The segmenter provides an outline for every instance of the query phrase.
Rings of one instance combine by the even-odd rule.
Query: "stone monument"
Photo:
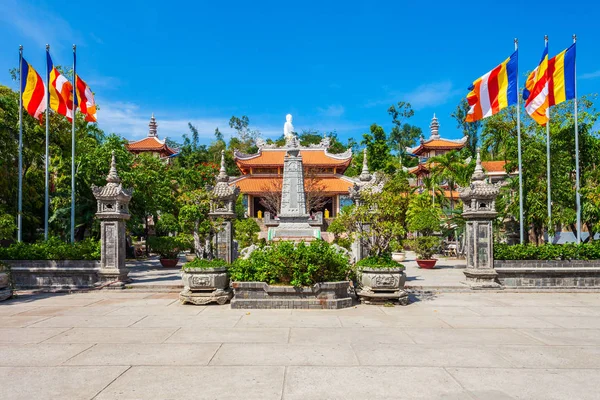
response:
[[[497,278],[497,273],[493,267],[493,221],[497,215],[495,208],[495,200],[499,193],[499,185],[486,182],[487,177],[482,168],[480,154],[478,148],[475,171],[472,176],[470,186],[458,189],[460,197],[463,203],[463,216],[466,221],[466,244],[467,264],[464,273],[466,277],[466,283],[474,289],[491,288],[500,288]]]
[[[233,236],[233,221],[235,218],[235,205],[241,189],[236,186],[231,186],[228,184],[229,180],[225,167],[225,159],[224,150],[221,151],[221,163],[219,175],[217,177],[217,182],[212,191],[213,199],[209,216],[214,219],[222,218],[222,223],[221,228],[214,237],[214,256],[230,263],[235,260],[235,256]]]
[[[125,223],[130,217],[128,206],[132,195],[133,189],[124,189],[121,184],[121,180],[117,173],[115,155],[113,150],[110,171],[106,179],[108,183],[102,187],[92,186],[92,190],[97,202],[97,211],[96,216],[101,222],[101,255],[100,268],[98,272],[98,285],[106,286],[123,287],[125,283],[130,281],[125,264],[126,241],[125,234]]]

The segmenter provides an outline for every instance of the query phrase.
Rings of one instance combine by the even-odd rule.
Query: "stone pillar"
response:
[[[219,219],[223,220],[221,226],[214,238],[213,245],[214,256],[224,260],[229,263],[235,261],[236,253],[233,239],[234,235],[233,222],[235,218],[235,205],[241,189],[236,186],[233,187],[229,185],[229,178],[226,172],[225,165],[224,150],[221,153],[221,165],[219,174],[217,177],[217,182],[212,191],[213,196],[213,200],[211,204],[211,211],[208,216],[214,220]]]
[[[126,221],[130,218],[128,207],[133,190],[122,188],[121,181],[117,173],[115,156],[113,151],[110,171],[107,177],[107,185],[102,187],[92,186],[93,193],[97,200],[97,210],[96,217],[101,221],[101,257],[100,268],[98,272],[99,284],[120,287],[130,281],[125,264],[126,245],[125,228]]]
[[[459,189],[459,194],[463,204],[463,216],[466,221],[466,243],[467,265],[465,271],[466,283],[475,289],[486,288],[498,288],[501,286],[497,282],[497,273],[493,267],[493,222],[497,215],[495,208],[495,200],[499,192],[499,185],[486,183],[486,175],[482,170],[480,155],[478,148],[476,169],[471,179],[471,183],[469,187]]]
[[[284,158],[282,193],[281,208],[279,217],[285,217],[308,218],[306,207],[306,199],[304,187],[304,175],[302,158],[297,147],[297,140],[295,137],[292,142],[294,146],[288,150]]]

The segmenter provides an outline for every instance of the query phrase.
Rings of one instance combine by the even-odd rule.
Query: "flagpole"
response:
[[[524,227],[523,204],[523,191],[522,168],[522,160],[521,137],[520,107],[520,95],[518,92],[519,85],[518,82],[518,72],[517,74],[517,97],[518,101],[517,106],[517,123],[518,145],[518,158],[519,180],[519,210],[520,232],[520,244],[524,244]],[[514,40],[515,51],[518,51],[518,40],[516,37]]]
[[[576,201],[577,223],[577,244],[581,244],[581,210],[580,187],[580,177],[579,154],[578,122],[578,110],[577,91],[576,68],[576,63],[574,64],[575,72],[574,87],[575,91],[574,104],[575,135],[575,145],[576,179]],[[572,35],[574,45],[578,37],[574,34]],[[592,232],[589,233],[592,235]]]
[[[48,232],[49,210],[49,107],[49,98],[50,94],[49,91],[50,83],[49,79],[50,73],[48,61],[49,48],[50,48],[49,44],[46,44],[46,54],[47,52],[46,62],[47,66],[46,71],[46,127],[45,150],[45,192],[44,215],[44,240],[48,240]]]
[[[72,138],[71,142],[72,146],[71,175],[71,222],[70,239],[71,243],[75,243],[75,127],[76,105],[76,46],[74,43],[73,48],[73,89],[72,126]]]
[[[23,55],[23,47],[21,44],[19,47],[19,120],[19,132],[18,155],[18,201],[17,224],[18,231],[17,232],[17,241],[22,242],[22,161],[23,139],[23,114],[22,85],[23,79],[22,75],[23,73],[22,69]]]
[[[551,178],[550,145],[550,107],[547,108],[548,120],[546,123],[546,132],[547,164],[547,205],[548,217],[547,240],[549,244],[551,242],[550,235],[552,223],[552,214],[551,191]],[[549,36],[545,35],[545,44],[548,48],[548,37]],[[545,72],[547,75],[547,68]]]

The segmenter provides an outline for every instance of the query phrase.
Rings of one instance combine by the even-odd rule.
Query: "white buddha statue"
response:
[[[286,118],[286,122],[284,125],[284,136],[286,140],[287,142],[295,137],[294,131],[294,128],[292,124],[292,115],[287,113]]]

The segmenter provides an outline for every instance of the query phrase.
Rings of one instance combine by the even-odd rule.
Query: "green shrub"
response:
[[[359,270],[364,268],[381,269],[396,269],[403,266],[403,265],[393,260],[392,259],[390,254],[385,254],[381,256],[371,256],[363,259],[359,261],[356,265]]]
[[[205,269],[229,267],[229,264],[225,261],[221,259],[216,259],[210,260],[197,258],[192,261],[187,263],[183,266],[182,270]]]
[[[238,248],[242,249],[247,247],[258,242],[258,234],[260,231],[260,227],[254,219],[250,218],[238,220],[234,221],[234,227],[235,237],[238,242]]]
[[[293,285],[297,287],[313,285],[318,282],[326,282],[347,280],[350,273],[350,265],[348,259],[325,241],[319,240],[307,244],[303,242],[296,245],[291,242],[281,242],[255,250],[248,259],[237,259],[229,270],[232,281],[257,281],[275,284]]]
[[[545,244],[538,246],[530,244],[518,245],[494,244],[494,258],[497,260],[595,260],[600,259],[600,244],[592,243],[587,243],[578,245],[570,243],[561,245],[549,244]]]
[[[438,251],[441,241],[439,237],[431,236],[420,236],[407,241],[408,246],[417,254],[417,258],[425,260],[432,259],[433,255]]]
[[[100,259],[100,242],[92,239],[87,239],[73,244],[67,243],[56,237],[51,237],[46,242],[26,243],[20,242],[5,248],[0,248],[0,259],[9,260],[95,260]]]
[[[174,259],[178,258],[178,254],[185,245],[180,237],[170,236],[152,236],[148,238],[148,244],[152,251],[158,253],[161,259]]]

